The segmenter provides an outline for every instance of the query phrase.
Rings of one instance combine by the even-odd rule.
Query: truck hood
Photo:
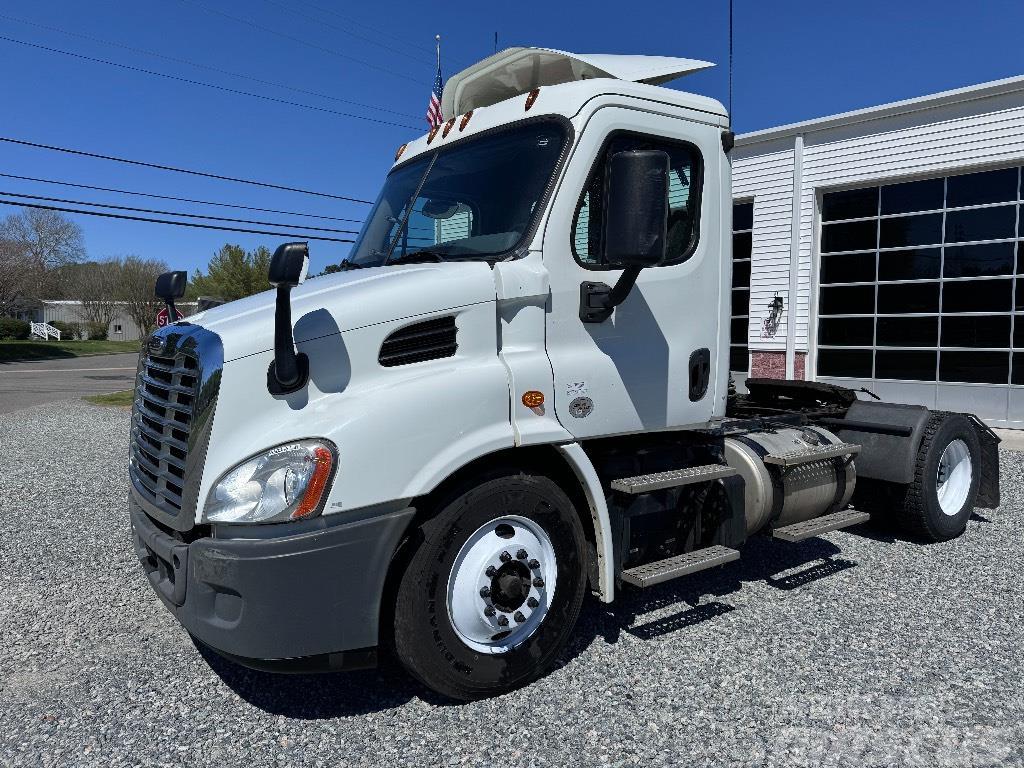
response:
[[[495,286],[491,267],[486,262],[467,262],[397,265],[352,270],[309,279],[291,292],[292,319],[297,343],[377,324],[495,300]],[[224,345],[224,363],[273,349],[274,337],[275,291],[269,291],[225,304],[186,318],[183,322],[200,325],[218,334]]]

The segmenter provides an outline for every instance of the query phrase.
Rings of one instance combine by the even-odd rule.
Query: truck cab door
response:
[[[731,278],[722,253],[723,240],[720,127],[621,107],[598,108],[586,124],[553,202],[543,241],[543,259],[550,276],[551,293],[546,332],[547,348],[553,371],[556,415],[562,425],[577,438],[703,425],[724,411],[725,388],[720,357],[723,321],[729,315],[729,298],[723,288]],[[627,299],[604,322],[583,322],[580,317],[581,283],[600,282],[613,286],[622,272],[602,264],[601,245],[603,181],[606,161],[614,152],[634,149],[657,149],[670,154],[668,255],[664,265],[643,270]]]

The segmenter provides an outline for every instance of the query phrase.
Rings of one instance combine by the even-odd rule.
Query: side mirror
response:
[[[187,271],[174,271],[160,274],[157,279],[155,287],[155,296],[165,301],[168,310],[169,322],[175,322],[180,318],[173,301],[184,296],[187,284]]]
[[[666,257],[670,161],[667,152],[651,150],[633,150],[615,153],[610,158],[605,181],[604,202],[603,261],[605,266],[624,270],[613,288],[602,282],[583,282],[580,286],[580,320],[586,323],[600,323],[612,316],[615,308],[627,298],[643,268],[660,265]]]
[[[272,257],[268,272],[269,282],[276,287],[295,287],[304,281],[308,272],[309,256],[308,244],[303,242],[285,243],[278,247]]]
[[[652,267],[664,261],[666,253],[670,162],[668,154],[662,151],[620,151],[610,158],[605,184],[604,262],[609,266],[632,267]]]
[[[308,244],[300,242],[282,244],[278,247],[272,257],[268,272],[269,281],[276,289],[275,333],[274,342],[275,357],[269,367],[267,384],[269,393],[276,395],[287,394],[301,389],[308,382],[309,364],[306,354],[296,353],[291,320],[290,291],[304,280],[308,271],[309,259]]]

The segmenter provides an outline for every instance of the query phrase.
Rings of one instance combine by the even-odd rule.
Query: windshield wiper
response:
[[[392,261],[392,256],[401,236],[406,229],[416,201],[440,153],[435,152],[427,166],[418,184],[408,202],[401,223],[395,233],[384,259],[382,263],[385,266]]]
[[[391,258],[387,263],[393,264],[402,263],[410,263],[418,261],[423,261],[446,262],[445,255],[439,252],[428,249],[423,249],[415,251],[409,252],[399,256]]]

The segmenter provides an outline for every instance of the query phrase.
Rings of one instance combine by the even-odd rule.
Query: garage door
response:
[[[847,384],[860,382],[890,401],[919,403],[938,408],[973,412],[995,425],[1024,426],[1024,316],[1024,278],[1018,251],[1021,168],[1012,168],[824,193],[821,200],[821,216],[816,377]]]

